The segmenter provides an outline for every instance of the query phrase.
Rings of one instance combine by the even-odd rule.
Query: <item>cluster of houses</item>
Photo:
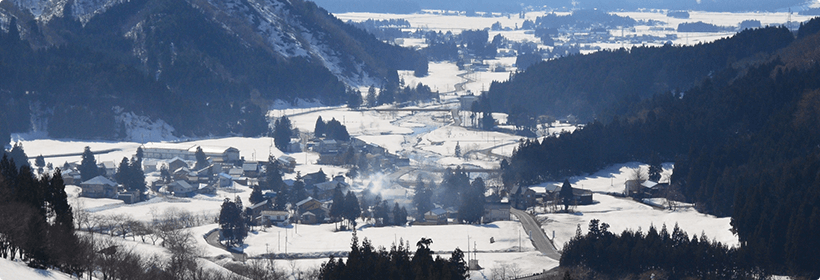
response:
[[[349,141],[339,141],[332,139],[316,139],[307,144],[306,148],[315,152],[319,153],[320,157],[318,163],[329,165],[345,165],[347,152],[350,148],[356,154],[363,155],[370,164],[374,166],[384,167],[393,166],[398,167],[411,165],[409,159],[390,153],[385,149],[377,145],[370,144],[353,136]]]
[[[538,189],[543,191],[536,192],[534,189],[526,186],[514,186],[508,194],[512,205],[514,208],[523,210],[538,205],[542,205],[548,201],[552,201],[557,198],[561,190],[561,186],[549,185]],[[589,205],[594,203],[592,191],[586,189],[576,188],[572,188],[573,194],[572,205]]]
[[[235,182],[244,185],[254,184],[264,175],[263,168],[264,163],[256,162],[246,162],[239,154],[239,150],[233,147],[219,147],[172,143],[149,143],[142,146],[143,154],[142,167],[144,172],[148,173],[167,169],[168,176],[163,176],[149,185],[156,192],[176,196],[189,197],[199,193],[214,193],[218,187],[231,187]],[[100,170],[105,172],[99,176],[81,183],[81,177],[76,163],[68,164],[67,172],[62,173],[65,183],[79,185],[81,189],[80,196],[96,198],[109,198],[120,199],[128,203],[138,202],[141,196],[135,193],[126,191],[113,180],[117,167],[115,163],[110,161],[98,163]],[[283,156],[276,159],[284,171],[292,171],[295,166],[295,159],[288,156]],[[196,150],[201,148],[208,161],[207,166],[196,166]]]

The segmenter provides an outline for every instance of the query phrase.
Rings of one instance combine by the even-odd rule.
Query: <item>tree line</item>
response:
[[[468,274],[463,252],[457,248],[452,252],[450,258],[446,259],[439,256],[433,257],[434,252],[428,248],[433,241],[427,238],[423,238],[416,243],[416,252],[410,253],[410,244],[393,244],[388,252],[383,246],[376,249],[366,237],[360,245],[354,231],[351,248],[346,261],[341,258],[337,259],[332,257],[320,267],[319,278],[324,279],[440,279],[466,279]]]
[[[671,180],[672,186],[680,191],[685,201],[693,203],[698,211],[732,218],[731,224],[742,245],[735,255],[735,261],[752,263],[765,274],[786,274],[813,278],[820,277],[820,272],[813,264],[820,262],[812,251],[820,248],[820,243],[810,234],[820,229],[820,197],[817,174],[820,160],[816,144],[820,140],[819,95],[820,65],[809,60],[818,55],[813,49],[820,37],[806,30],[815,30],[820,21],[815,19],[803,26],[801,38],[779,51],[779,55],[758,60],[747,67],[727,69],[714,74],[686,92],[667,92],[634,104],[629,113],[618,116],[608,123],[592,122],[579,131],[522,143],[508,162],[502,162],[503,180],[508,185],[532,183],[563,178],[572,175],[593,172],[613,163],[632,161],[674,161],[675,167]]]
[[[757,278],[761,276],[753,263],[749,263],[739,258],[738,249],[710,240],[705,234],[695,235],[691,237],[676,224],[671,233],[664,224],[660,230],[651,225],[647,232],[625,230],[620,235],[610,232],[608,224],[595,219],[590,221],[587,234],[582,236],[580,224],[577,229],[576,234],[563,248],[559,265],[567,271],[577,267],[582,267],[592,270],[595,278],[623,278],[645,277],[650,274],[659,279],[745,279]]]

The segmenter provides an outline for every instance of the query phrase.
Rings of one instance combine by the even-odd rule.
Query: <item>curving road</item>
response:
[[[510,212],[517,217],[526,231],[531,233],[532,237],[532,241],[537,250],[548,257],[558,261],[560,260],[560,255],[539,226],[532,217],[524,211],[512,208]]]
[[[248,258],[244,253],[239,253],[232,250],[226,247],[218,241],[219,237],[219,230],[215,230],[205,237],[206,242],[210,245],[227,251],[232,255],[234,261],[238,261],[243,262]]]

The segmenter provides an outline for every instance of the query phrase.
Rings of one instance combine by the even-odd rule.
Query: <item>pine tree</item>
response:
[[[357,109],[361,106],[363,102],[361,94],[362,93],[357,90],[348,90],[347,94],[348,96],[347,103],[349,108],[353,109]]]
[[[431,210],[434,206],[432,202],[432,192],[429,188],[425,187],[423,183],[419,181],[417,184],[415,193],[413,199],[413,204],[416,208],[417,218],[423,219],[425,213]]]
[[[43,155],[41,154],[42,155],[38,155],[35,159],[35,166],[39,168],[38,169],[41,173],[46,164]]]
[[[323,137],[325,134],[325,129],[326,123],[323,121],[321,116],[319,116],[316,121],[314,129],[314,137],[319,138]]]
[[[196,161],[194,169],[199,170],[206,167],[210,165],[208,161],[207,157],[201,147],[198,146],[195,152],[195,157]]]
[[[271,155],[266,165],[266,174],[265,172],[266,180],[264,188],[270,190],[277,192],[284,189],[285,184],[282,178],[282,174],[280,168],[280,164]]]
[[[355,228],[356,222],[355,224],[355,219],[361,215],[361,209],[357,198],[354,193],[349,191],[345,196],[344,200],[344,204],[343,217],[351,222],[351,223]]]
[[[572,187],[567,178],[565,180],[559,193],[559,197],[562,201],[563,205],[565,206],[564,211],[568,211],[569,206],[573,203],[574,198],[573,191]]]
[[[329,212],[330,217],[335,221],[340,218],[344,218],[345,197],[341,190],[341,187],[337,185],[333,192],[332,199],[332,203]]]
[[[462,156],[460,144],[457,140],[457,143],[454,150],[455,157],[460,157]]]
[[[144,157],[144,151],[141,145],[137,149],[135,154],[136,156],[137,161],[142,162],[142,161]]]
[[[372,84],[368,89],[367,95],[365,100],[367,104],[367,107],[375,107],[378,103],[377,99],[376,90],[375,88]]]
[[[274,122],[274,144],[276,148],[282,151],[287,152],[287,148],[290,142],[293,132],[291,121],[289,120],[287,116],[283,116]]]
[[[79,168],[79,172],[81,173],[81,180],[84,182],[89,180],[95,177],[100,175],[100,171],[97,165],[95,157],[93,153],[90,149],[90,147],[86,146],[82,155],[82,159],[81,164]]]
[[[254,186],[251,194],[249,200],[249,202],[253,205],[264,201],[265,199],[263,195],[259,186]]]

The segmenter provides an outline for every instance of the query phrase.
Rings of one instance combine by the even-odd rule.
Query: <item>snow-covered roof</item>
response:
[[[297,208],[298,207],[305,204],[306,203],[312,200],[317,200],[311,197],[309,197],[305,199],[296,203]]]
[[[268,202],[268,200],[264,200],[264,201],[258,203],[250,206],[247,208],[251,209],[255,209],[263,206],[267,204]]]
[[[651,181],[647,180],[648,181],[644,181],[641,185],[646,188],[651,188],[657,185],[659,183]]]
[[[97,176],[80,184],[83,185],[102,185],[117,186],[117,183],[114,182],[107,178],[103,176]]]
[[[424,214],[431,214],[436,216],[440,216],[443,215],[447,213],[447,211],[441,208],[436,208],[431,210]]]

